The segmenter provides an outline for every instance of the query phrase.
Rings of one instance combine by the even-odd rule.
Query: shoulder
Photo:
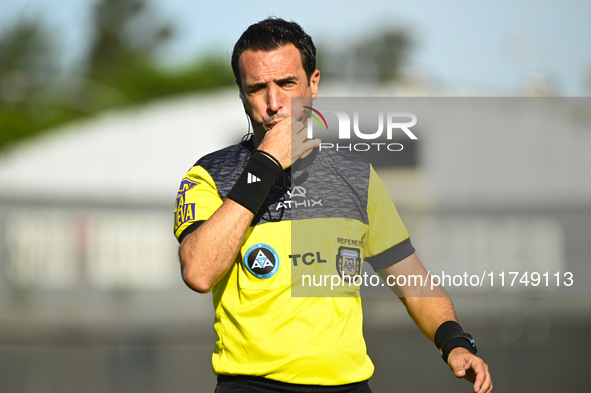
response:
[[[364,183],[369,180],[370,174],[372,167],[370,162],[366,159],[353,152],[345,151],[337,151],[334,149],[325,149],[319,152],[320,160],[316,160],[321,163],[325,162],[334,169],[351,180],[360,180]]]
[[[220,195],[224,198],[230,190],[242,172],[248,161],[252,153],[252,148],[247,141],[224,148],[206,155],[198,160],[190,171],[199,171],[204,176],[210,177],[214,183]]]
[[[194,167],[201,167],[211,175],[215,179],[224,179],[229,177],[232,178],[234,173],[238,170],[239,172],[245,166],[254,148],[250,142],[251,141],[245,141],[238,144],[229,146],[206,155],[198,160],[194,165]]]
[[[199,159],[193,166],[200,166],[207,170],[211,168],[220,167],[218,166],[232,164],[242,160],[249,154],[248,150],[244,143],[240,143],[216,151],[208,154]]]
[[[328,159],[334,161],[347,162],[352,164],[356,164],[360,166],[369,166],[370,162],[366,159],[357,154],[357,153],[345,150],[341,150],[337,151],[334,147],[329,149],[323,149],[319,151],[319,155],[322,155]]]

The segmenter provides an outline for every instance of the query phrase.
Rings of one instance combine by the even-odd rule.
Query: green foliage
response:
[[[92,25],[93,31],[86,56],[77,69],[85,70],[78,78],[70,77],[56,66],[56,48],[50,38],[57,36],[37,20],[21,20],[0,32],[0,151],[14,141],[35,135],[57,125],[119,106],[134,105],[172,95],[233,85],[234,80],[228,57],[217,55],[204,56],[188,67],[173,69],[164,69],[156,64],[157,52],[174,36],[174,27],[162,20],[146,0],[99,0],[95,7]],[[396,79],[412,45],[408,35],[401,30],[386,30],[378,34],[351,44],[341,53],[332,53],[327,47],[318,50],[318,67],[326,78],[345,78],[381,83]]]
[[[94,11],[92,40],[88,45],[88,53],[79,68],[87,70],[82,80],[68,77],[55,66],[56,50],[49,38],[54,36],[39,20],[21,20],[0,33],[0,151],[12,142],[38,134],[50,128],[75,119],[92,115],[117,106],[134,105],[171,95],[216,88],[233,84],[233,76],[228,59],[216,55],[205,56],[188,67],[173,70],[160,68],[155,60],[156,53],[173,35],[173,27],[163,22],[159,22],[157,15],[145,0],[100,0]]]
[[[76,116],[70,110],[63,108],[58,108],[49,103],[43,103],[44,98],[48,93],[51,73],[55,72],[53,48],[44,27],[37,21],[21,20],[14,25],[3,31],[0,37],[0,149],[15,140],[35,134],[39,130],[70,119]]]

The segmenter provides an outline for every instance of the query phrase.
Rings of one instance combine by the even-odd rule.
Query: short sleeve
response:
[[[213,214],[223,203],[214,181],[207,171],[202,167],[197,165],[191,168],[182,180],[177,194],[174,213],[174,233],[179,242],[183,239],[183,233],[190,227],[194,228],[196,224],[205,221],[210,218]]]
[[[364,243],[364,254],[368,263],[376,270],[388,267],[400,261],[413,254],[415,250],[410,241],[409,234],[402,221],[383,183],[372,166],[370,170],[370,175],[367,210],[369,222],[368,231]]]

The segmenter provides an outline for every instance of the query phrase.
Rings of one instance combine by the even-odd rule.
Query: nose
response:
[[[267,97],[268,111],[271,114],[275,114],[279,112],[286,104],[285,100],[285,96],[286,96],[278,86],[269,86],[267,93]]]

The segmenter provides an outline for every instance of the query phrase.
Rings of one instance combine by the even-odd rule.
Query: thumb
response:
[[[295,130],[295,125],[298,121],[299,120],[294,117],[293,116],[288,119],[290,120],[285,119],[285,121],[289,121],[290,127],[290,129],[292,133],[293,134]]]
[[[465,376],[466,375],[466,371],[464,366],[460,363],[458,364],[457,362],[452,368],[452,369],[454,373],[457,378],[461,378]]]

